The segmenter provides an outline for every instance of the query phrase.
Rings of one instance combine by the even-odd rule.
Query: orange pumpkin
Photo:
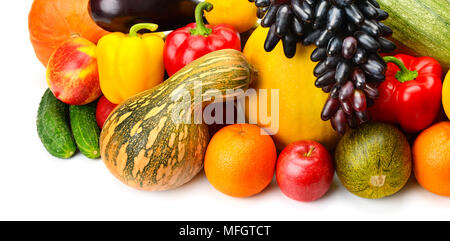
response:
[[[76,35],[81,36],[95,43],[104,35],[108,33],[96,25],[94,21],[90,17],[88,11],[88,4],[89,0],[34,0],[28,18],[29,29],[31,42],[34,48],[36,55],[42,64],[46,66],[51,55],[57,47],[72,36]]]

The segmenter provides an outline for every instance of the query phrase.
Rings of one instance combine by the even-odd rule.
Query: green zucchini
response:
[[[77,106],[73,105],[69,107],[70,115],[70,120],[72,131],[74,137],[79,150],[87,157],[93,159],[99,158],[100,156],[99,138],[100,132],[99,128],[97,124],[95,115],[96,109],[96,102],[90,104],[82,106]]]
[[[41,141],[49,153],[54,156],[60,158],[64,158],[64,159],[72,157],[76,151],[76,145],[70,129],[69,118],[69,106],[57,99],[49,89],[47,89],[42,98],[39,106],[37,118],[37,129],[39,137]]]
[[[399,50],[404,51],[401,47],[406,47],[410,51],[419,56],[429,56],[434,58],[440,62],[445,69],[450,68],[450,0],[377,0],[383,10],[388,12],[390,16],[387,20],[382,21],[394,31],[392,38],[402,45]]]

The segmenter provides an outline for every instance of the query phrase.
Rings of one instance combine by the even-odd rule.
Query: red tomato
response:
[[[98,102],[96,112],[96,117],[97,123],[100,128],[103,128],[104,123],[114,109],[117,105],[110,102],[106,97],[102,96]]]
[[[285,195],[294,200],[307,202],[316,200],[323,196],[328,190],[334,177],[334,169],[331,156],[323,145],[313,141],[300,141],[288,145],[281,153],[278,159],[276,171],[276,176],[278,184],[281,190]]]

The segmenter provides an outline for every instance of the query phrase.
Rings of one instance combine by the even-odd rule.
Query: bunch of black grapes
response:
[[[267,52],[272,51],[281,39],[284,51],[286,57],[291,58],[295,55],[297,43],[312,33],[312,24],[314,20],[315,4],[316,0],[249,0],[250,2],[254,2],[258,9],[257,16],[262,19],[261,21],[261,27],[270,27],[270,28],[264,47]]]
[[[377,87],[385,78],[386,64],[379,54],[391,52],[396,48],[395,44],[386,38],[392,35],[392,30],[379,21],[387,19],[389,14],[382,10],[376,0],[248,0],[255,3],[258,8],[258,17],[262,18],[261,25],[270,28],[265,44],[266,51],[271,51],[281,39],[285,54],[289,59],[295,55],[296,45],[300,41],[305,45],[313,44],[317,46],[311,56],[312,61],[318,62],[313,74],[317,77],[315,86],[330,94],[323,108],[321,117],[325,121],[330,120],[334,129],[344,135],[347,126],[354,128],[369,120],[367,108],[371,106],[379,94]]]

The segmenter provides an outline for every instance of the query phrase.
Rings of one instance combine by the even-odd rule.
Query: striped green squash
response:
[[[429,56],[434,58],[440,62],[444,68],[450,68],[450,0],[377,0],[383,10],[388,12],[390,16],[387,20],[382,22],[393,29],[394,33],[392,37],[397,41],[416,54],[422,56]]]
[[[201,103],[200,97],[206,97],[214,89],[218,90],[223,98],[227,89],[235,90],[240,89],[245,90],[254,78],[256,73],[247,62],[243,54],[235,50],[221,50],[209,54],[188,65],[159,86],[141,93],[125,101],[114,110],[106,122],[100,137],[101,156],[104,162],[113,175],[129,186],[139,189],[153,191],[161,191],[175,188],[189,181],[202,169],[204,156],[209,139],[208,127],[200,119],[200,124],[195,124],[194,112],[186,114],[185,107],[200,108],[207,103]],[[191,123],[177,121],[173,116],[185,116]],[[185,98],[174,98],[175,94],[184,92],[180,91],[185,90]],[[194,106],[194,99],[198,101],[200,106]]]

